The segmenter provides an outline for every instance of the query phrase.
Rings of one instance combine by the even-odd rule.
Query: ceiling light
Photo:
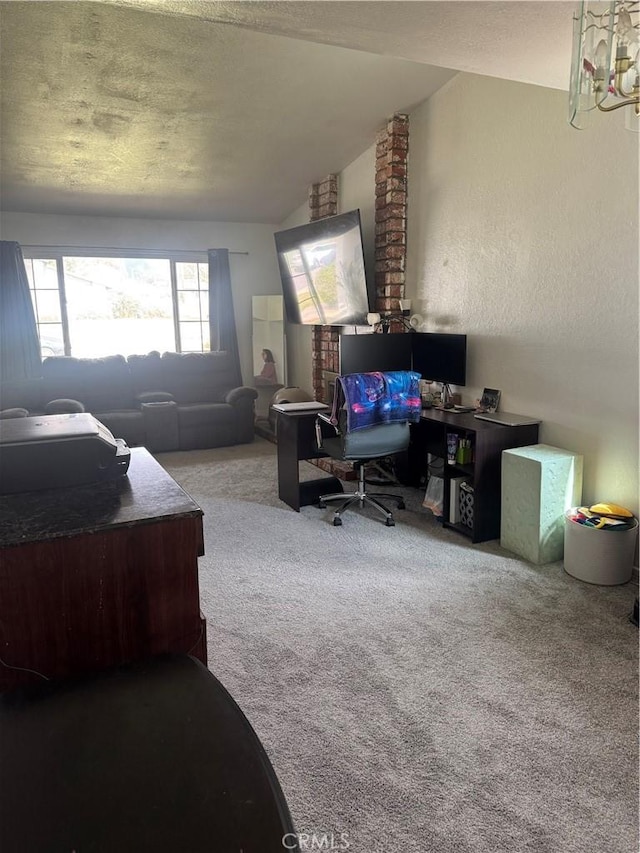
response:
[[[569,122],[574,128],[583,129],[587,126],[589,113],[595,109],[605,112],[610,112],[626,106],[626,127],[640,132],[640,0],[623,0],[619,2],[593,2],[586,0],[579,4],[574,15],[574,29],[569,101]]]

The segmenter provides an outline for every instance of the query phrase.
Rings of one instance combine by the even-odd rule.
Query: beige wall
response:
[[[625,130],[623,115],[596,116],[591,129],[577,132],[566,123],[566,95],[562,92],[471,75],[459,75],[411,115],[407,292],[426,319],[426,330],[460,331],[469,334],[468,381],[462,397],[473,401],[485,386],[502,389],[501,409],[541,417],[540,441],[579,452],[585,457],[584,501],[613,500],[638,511],[638,135]]]

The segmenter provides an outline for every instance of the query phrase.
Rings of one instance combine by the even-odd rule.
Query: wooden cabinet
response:
[[[134,448],[127,476],[109,483],[4,496],[0,500],[0,690],[48,679],[78,675],[168,652],[192,654],[206,664],[206,626],[199,607],[198,556],[203,554],[202,511],[144,448]]]
[[[412,426],[412,440],[409,455],[409,467],[414,486],[426,468],[426,458],[429,453],[444,460],[443,473],[444,483],[443,524],[470,537],[474,543],[499,538],[500,534],[501,490],[501,455],[503,450],[538,443],[538,425],[506,426],[477,419],[471,414],[459,414],[433,409],[423,410],[420,423]],[[462,480],[469,484],[472,504],[472,520],[470,524],[455,520],[451,513],[451,496],[453,480]],[[469,443],[472,461],[447,464],[447,439],[452,434]]]

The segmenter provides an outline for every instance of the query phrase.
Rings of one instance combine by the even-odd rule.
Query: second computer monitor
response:
[[[413,369],[421,374],[422,378],[463,387],[466,382],[466,362],[467,336],[463,334],[439,333],[415,333],[408,336],[412,338],[413,350]]]

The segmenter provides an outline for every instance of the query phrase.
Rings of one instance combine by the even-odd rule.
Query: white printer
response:
[[[82,485],[114,479],[127,473],[130,459],[130,450],[123,439],[116,439],[107,428],[89,413],[76,413],[0,420],[0,494],[7,494]]]

